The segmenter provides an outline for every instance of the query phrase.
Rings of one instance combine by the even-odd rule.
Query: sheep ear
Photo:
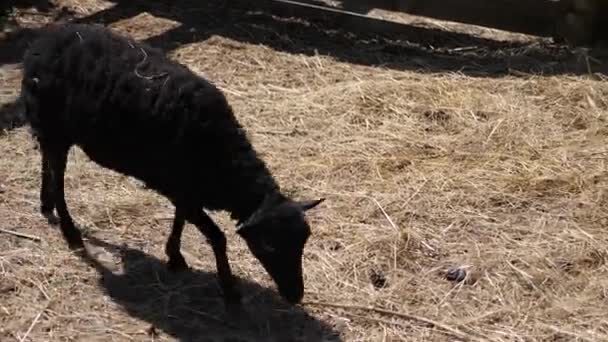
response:
[[[324,201],[325,201],[325,198],[322,198],[317,200],[301,201],[295,202],[302,211],[306,211],[311,209],[315,207]]]
[[[276,249],[263,237],[258,234],[254,233],[256,226],[250,225],[249,226],[245,225],[241,225],[236,232],[249,243],[253,244],[257,249],[266,253],[273,253]]]
[[[237,233],[242,234],[243,230],[253,225],[258,222],[261,215],[270,205],[274,199],[273,194],[266,194],[262,202],[258,208],[254,212],[251,216],[242,222],[237,226]]]

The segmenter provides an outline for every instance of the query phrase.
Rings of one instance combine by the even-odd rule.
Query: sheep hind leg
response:
[[[52,176],[55,204],[60,221],[60,228],[64,238],[71,250],[76,250],[84,247],[80,231],[76,228],[72,218],[68,210],[64,190],[64,184],[65,170],[67,162],[69,147],[69,146],[58,148],[49,148],[46,146],[42,146],[42,147],[47,155]]]
[[[49,224],[56,225],[60,223],[59,218],[54,214],[55,204],[55,200],[52,186],[53,184],[52,174],[49,160],[48,153],[41,149],[41,178],[40,201],[40,212],[47,220]]]
[[[168,267],[170,271],[175,272],[183,271],[188,269],[188,266],[183,256],[180,251],[181,247],[181,237],[185,222],[185,217],[183,212],[180,207],[176,207],[174,219],[171,232],[166,244],[165,252],[169,259],[168,262]]]
[[[231,270],[227,255],[226,240],[225,235],[209,216],[203,210],[191,210],[188,215],[188,220],[195,225],[198,229],[206,238],[211,245],[215,256],[219,281],[224,295],[224,299],[229,309],[235,310],[240,306],[241,300],[241,295],[236,286],[236,282]]]

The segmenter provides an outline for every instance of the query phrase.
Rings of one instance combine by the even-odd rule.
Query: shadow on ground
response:
[[[265,1],[255,3],[239,0],[212,0],[203,2],[196,0],[113,0],[114,6],[87,17],[71,20],[76,22],[109,24],[133,17],[144,12],[181,23],[178,27],[146,40],[151,45],[162,48],[168,52],[182,45],[207,40],[212,34],[247,43],[265,45],[277,51],[308,55],[326,55],[347,63],[371,66],[380,66],[397,70],[414,70],[420,72],[459,72],[470,76],[497,77],[530,73],[547,75],[564,74],[586,74],[591,70],[598,73],[608,74],[608,63],[597,58],[584,58],[564,46],[550,44],[506,42],[438,29],[413,26],[370,19],[365,19],[369,25],[383,25],[383,35],[371,34],[361,22],[355,25],[341,17],[332,14],[310,17],[291,8]],[[23,41],[33,37],[20,37],[15,33],[6,39],[7,53],[0,55],[0,65],[19,62],[21,50],[9,46],[24,46]]]
[[[0,65],[20,62],[23,55],[29,43],[38,36],[39,31],[31,27],[20,27],[13,16],[13,10],[27,11],[30,14],[39,18],[41,22],[52,22],[62,18],[71,14],[66,9],[58,8],[53,2],[46,0],[0,0]]]
[[[237,315],[225,312],[221,292],[217,285],[215,273],[192,270],[177,274],[167,271],[165,263],[155,257],[125,246],[117,246],[89,236],[89,244],[96,250],[103,249],[103,254],[110,253],[119,255],[122,261],[122,270],[119,274],[102,263],[96,253],[87,253],[81,256],[101,274],[99,285],[115,302],[119,304],[132,316],[151,323],[150,332],[162,331],[181,341],[312,341],[341,341],[340,336],[327,325],[317,320],[298,307],[289,306],[273,291],[243,279],[238,280],[244,296],[244,313]]]
[[[54,4],[47,0],[3,0],[0,4],[0,17],[7,14],[10,10],[14,8],[18,8],[23,9],[32,8],[39,12],[45,13],[51,11],[55,7]]]

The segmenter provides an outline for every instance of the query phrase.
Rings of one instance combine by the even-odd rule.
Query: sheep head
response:
[[[304,246],[311,234],[311,230],[305,218],[305,211],[313,208],[325,200],[295,201],[279,196],[270,195],[266,197],[263,203],[250,218],[239,226],[237,232],[246,242],[250,250],[259,261],[275,282],[281,295],[289,302],[293,304],[299,303],[303,299],[304,287],[302,269],[302,258]]]

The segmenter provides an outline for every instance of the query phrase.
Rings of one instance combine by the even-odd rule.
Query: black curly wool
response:
[[[85,25],[65,25],[50,28],[41,39],[36,41],[26,53],[24,60],[23,96],[35,97],[37,101],[30,101],[44,110],[27,110],[29,122],[41,142],[59,148],[76,144],[93,160],[102,166],[144,181],[148,187],[157,191],[174,202],[183,202],[215,210],[220,209],[230,211],[235,219],[244,220],[258,207],[265,194],[278,191],[278,187],[263,161],[259,159],[222,93],[213,85],[181,65],[168,59],[159,51],[125,37],[115,35],[101,26]]]

